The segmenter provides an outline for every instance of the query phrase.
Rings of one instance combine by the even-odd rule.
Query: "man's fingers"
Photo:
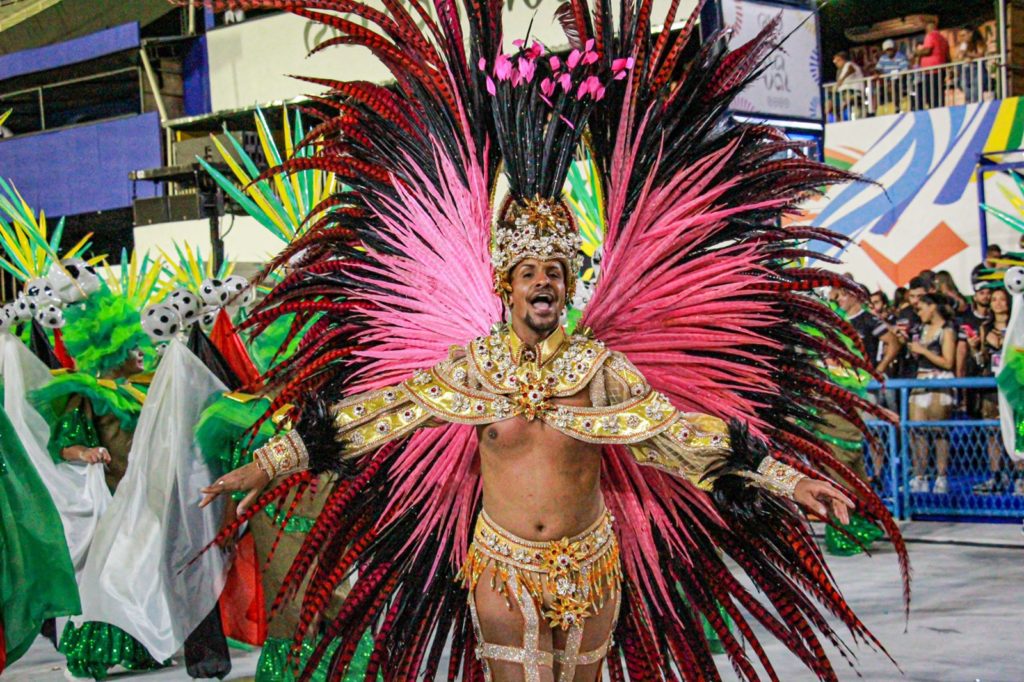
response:
[[[833,502],[833,512],[838,519],[845,525],[849,524],[850,520],[849,511],[848,507],[840,499],[835,499]]]
[[[250,506],[258,499],[260,493],[260,489],[253,489],[241,500],[237,507],[236,514],[239,516],[243,515]]]
[[[217,497],[219,493],[215,491],[216,492],[208,492],[209,488],[201,490],[201,492],[205,493],[203,499],[199,502],[198,507],[200,508],[204,508],[210,504]]]

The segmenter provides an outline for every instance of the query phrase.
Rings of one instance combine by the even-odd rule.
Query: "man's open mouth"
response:
[[[547,313],[552,311],[555,303],[555,298],[554,294],[546,292],[542,292],[535,295],[530,299],[530,303],[533,310],[539,313]]]

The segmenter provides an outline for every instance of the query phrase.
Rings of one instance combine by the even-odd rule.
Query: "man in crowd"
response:
[[[848,321],[858,332],[862,338],[869,357],[878,372],[884,375],[894,360],[901,345],[897,336],[884,319],[865,309],[860,300],[847,290],[838,290],[836,301],[845,314]],[[875,307],[874,300],[881,291],[871,296],[873,309]]]
[[[850,58],[849,53],[845,51],[839,51],[833,58],[833,63],[836,69],[836,90],[839,96],[839,111],[841,120],[845,120],[860,117],[863,98],[863,72],[860,66]]]
[[[921,45],[914,49],[914,54],[921,68],[938,67],[950,63],[950,50],[949,43],[938,29],[935,21],[927,21],[925,37]],[[944,69],[934,68],[929,71],[919,75],[918,88],[918,109],[924,109],[944,106]]]
[[[875,67],[876,73],[884,78],[879,85],[878,101],[881,106],[898,103],[904,94],[904,86],[897,75],[910,69],[909,59],[897,48],[895,42],[891,39],[886,39],[882,45],[882,53],[879,57]]]
[[[980,375],[980,367],[975,358],[977,350],[981,342],[981,327],[990,315],[989,305],[992,297],[992,289],[985,281],[972,277],[975,292],[969,307],[956,321],[957,336],[956,377],[972,377]],[[973,418],[980,418],[979,390],[963,390],[963,400],[966,411]]]

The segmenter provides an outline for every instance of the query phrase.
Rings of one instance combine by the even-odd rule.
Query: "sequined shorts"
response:
[[[537,542],[520,538],[499,526],[483,511],[478,517],[471,546],[460,574],[469,592],[469,603],[478,640],[477,655],[483,662],[486,679],[490,679],[488,660],[512,662],[522,664],[527,682],[539,680],[539,667],[561,665],[559,680],[572,680],[576,666],[598,663],[604,659],[612,643],[610,635],[601,646],[592,651],[579,652],[586,620],[610,603],[615,610],[611,630],[613,630],[621,600],[621,574],[618,543],[613,527],[613,517],[605,510],[590,527],[578,535],[555,541]],[[480,579],[490,569],[491,589],[504,595],[509,605],[518,604],[524,619],[523,647],[497,646],[483,641],[477,616],[474,594]],[[565,650],[545,651],[538,649],[540,614],[552,627],[568,631]]]

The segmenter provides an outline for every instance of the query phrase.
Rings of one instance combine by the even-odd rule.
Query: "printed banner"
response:
[[[735,49],[752,39],[773,19],[781,15],[780,36],[786,38],[781,47],[770,59],[770,64],[763,74],[739,95],[731,108],[736,111],[775,117],[807,119],[821,119],[820,81],[821,65],[816,13],[809,10],[744,0],[722,0],[723,24],[733,30],[729,48]]]
[[[979,199],[975,170],[980,154],[1020,149],[1024,130],[1024,103],[1019,97],[995,101],[830,124],[825,129],[826,162],[861,174],[866,181],[831,188],[824,196],[809,203],[801,219],[850,237],[854,241],[841,256],[844,264],[835,268],[850,273],[871,289],[901,287],[922,270],[949,270],[962,290],[970,291],[970,271],[981,261]],[[1015,216],[1024,216],[1022,198],[1014,179],[1003,172],[985,175],[986,203]],[[996,216],[987,216],[989,242],[1017,251],[1020,234]],[[1024,160],[1024,153],[1007,154],[1005,161]]]

